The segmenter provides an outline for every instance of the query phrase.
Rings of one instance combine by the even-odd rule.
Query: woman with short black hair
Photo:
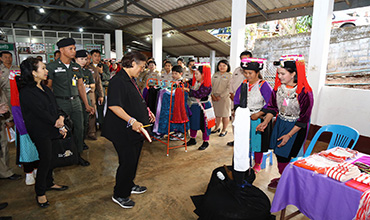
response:
[[[35,186],[36,196],[36,200],[39,206],[43,208],[48,207],[49,203],[45,195],[46,190],[53,190],[62,191],[68,189],[68,187],[54,184],[53,180],[52,147],[52,139],[57,138],[60,134],[66,137],[67,131],[64,126],[64,118],[63,113],[57,105],[53,92],[41,82],[47,79],[48,71],[44,63],[35,58],[30,57],[23,61],[20,66],[21,68],[21,80],[19,93],[20,103],[24,121],[28,132],[31,139],[34,143],[38,152],[40,161],[37,173]]]
[[[146,57],[142,54],[138,52],[130,52],[125,55],[122,60],[122,64],[123,68],[110,80],[107,99],[108,109],[104,120],[105,122],[103,128],[102,135],[112,142],[118,154],[119,164],[116,175],[116,183],[112,200],[123,208],[133,208],[136,203],[129,198],[131,194],[140,194],[146,192],[147,188],[143,186],[136,185],[134,181],[136,174],[137,167],[144,139],[140,132],[142,126],[155,121],[155,116],[147,107],[146,103],[140,92],[140,90],[135,80],[144,69],[146,62]]]

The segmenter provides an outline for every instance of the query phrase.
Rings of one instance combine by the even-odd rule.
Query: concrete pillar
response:
[[[153,32],[152,41],[152,51],[153,57],[156,62],[158,71],[161,71],[162,67],[162,49],[163,51],[162,44],[162,19],[158,18],[154,18],[152,21],[152,34]]]
[[[329,46],[330,42],[330,37],[332,17],[333,12],[334,0],[314,0],[313,17],[313,24],[311,32],[311,38],[309,56],[307,74],[309,83],[313,90],[314,96],[314,105],[311,118],[311,124],[318,124],[318,113],[320,94],[321,89],[325,84],[327,67]]]
[[[210,53],[210,60],[211,72],[212,76],[215,72],[216,68],[215,69],[216,65],[216,52],[215,50],[211,50]]]
[[[111,38],[110,34],[104,34],[104,47],[105,57],[108,59],[112,58],[111,57]],[[122,58],[121,56],[120,60]]]
[[[231,29],[231,36],[230,57],[230,61],[231,71],[232,71],[237,67],[238,67],[240,62],[239,57],[240,53],[245,50],[245,32],[246,18],[247,4],[247,0],[232,0],[232,6]]]
[[[121,60],[123,56],[123,37],[122,30],[115,30],[115,40],[116,54],[116,58],[117,60]]]

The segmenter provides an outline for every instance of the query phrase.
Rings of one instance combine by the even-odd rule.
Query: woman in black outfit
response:
[[[62,112],[57,105],[54,95],[50,89],[41,82],[47,79],[48,72],[44,63],[35,58],[29,57],[21,63],[21,71],[19,96],[22,113],[27,130],[38,151],[40,161],[36,178],[35,190],[36,192],[36,200],[39,206],[44,208],[49,206],[49,203],[45,195],[46,190],[55,190],[62,191],[68,189],[68,187],[54,184],[52,174],[53,170],[52,161],[52,139],[57,138],[60,134],[65,137],[67,131],[64,126],[64,117],[62,116]]]
[[[144,139],[140,132],[142,126],[155,121],[154,115],[149,109],[141,94],[138,86],[135,80],[143,70],[145,66],[146,57],[142,54],[138,52],[132,52],[125,55],[122,60],[123,69],[111,78],[108,89],[107,103],[108,107],[107,113],[104,119],[104,123],[102,135],[112,142],[117,152],[119,160],[119,166],[116,175],[116,184],[114,188],[114,193],[112,200],[123,208],[131,208],[136,204],[129,198],[131,194],[139,194],[144,193],[147,189],[146,187],[137,185],[134,182],[138,163]]]

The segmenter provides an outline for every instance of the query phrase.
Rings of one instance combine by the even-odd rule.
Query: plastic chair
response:
[[[338,146],[341,147],[345,148],[349,147],[351,140],[353,140],[353,145],[352,143],[351,149],[353,149],[357,142],[359,138],[359,132],[355,129],[348,126],[331,124],[333,125],[326,125],[320,128],[314,136],[309,145],[303,157],[303,158],[307,157],[311,154],[314,147],[318,139],[323,132],[331,132],[332,136],[327,149],[330,149]]]

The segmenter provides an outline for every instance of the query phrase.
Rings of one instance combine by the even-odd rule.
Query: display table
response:
[[[350,220],[355,217],[359,204],[361,198],[362,192],[346,185],[336,180],[330,178],[325,175],[319,174],[309,170],[289,164],[284,171],[279,182],[272,204],[271,212],[277,212],[282,210],[281,219],[285,219],[285,209],[287,205],[294,205],[306,216],[311,219],[318,220]],[[355,159],[349,160],[352,161],[366,154],[359,153]],[[290,218],[296,215],[294,213]]]

